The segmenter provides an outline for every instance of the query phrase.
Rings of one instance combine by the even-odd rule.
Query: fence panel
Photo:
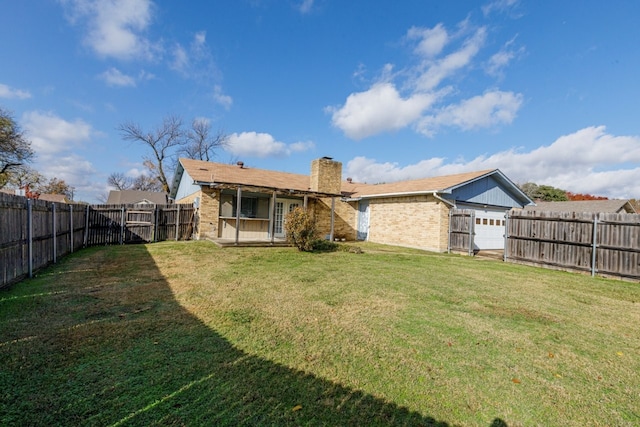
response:
[[[639,279],[640,275],[640,214],[531,212],[525,211],[510,214],[507,227],[508,240],[506,258],[509,260],[557,267],[564,269],[574,270]]]
[[[449,251],[467,252],[472,255],[473,250],[474,222],[474,212],[471,210],[466,210],[456,209],[450,211],[449,247]]]
[[[86,246],[136,243],[169,240],[186,240],[192,237],[196,219],[193,205],[92,205],[59,204],[0,193],[0,287],[30,275],[36,270],[56,261],[60,257]]]

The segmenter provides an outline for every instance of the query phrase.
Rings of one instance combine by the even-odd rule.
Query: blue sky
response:
[[[203,119],[230,135],[230,146],[216,155],[219,162],[242,160],[248,166],[298,173],[309,173],[311,159],[328,155],[343,163],[343,177],[371,183],[498,168],[517,183],[532,182],[556,186],[573,192],[627,198],[640,198],[639,33],[640,2],[634,0],[580,1],[489,0],[485,1],[396,0],[232,0],[179,2],[164,0],[27,0],[5,2],[0,17],[0,106],[9,109],[31,139],[38,158],[33,166],[48,177],[60,177],[76,188],[76,199],[93,202],[108,192],[107,176],[114,171],[134,176],[143,172],[144,147],[122,141],[116,126],[128,120],[150,130],[170,114],[180,115],[184,120]]]

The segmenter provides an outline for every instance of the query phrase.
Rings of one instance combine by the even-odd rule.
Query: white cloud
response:
[[[386,131],[397,130],[403,128],[419,119],[424,111],[431,106],[435,99],[434,95],[417,93],[408,98],[402,98],[393,84],[389,83],[376,83],[368,91],[350,94],[342,108],[327,108],[331,112],[333,125],[339,128],[349,137],[357,140]]]
[[[76,200],[95,201],[99,195],[104,192],[105,184],[98,184],[93,181],[96,171],[92,163],[77,152],[81,149],[85,149],[90,145],[93,138],[100,135],[91,125],[80,119],[68,121],[50,112],[31,111],[23,114],[21,121],[26,134],[29,139],[36,154],[34,168],[47,178],[58,178],[75,188]]]
[[[459,70],[469,65],[474,57],[476,56],[485,42],[486,38],[486,28],[478,28],[473,35],[464,42],[462,47],[456,51],[451,53],[440,59],[426,62],[426,71],[420,74],[415,83],[418,90],[425,91],[433,90],[436,87],[445,79],[449,77]]]
[[[222,106],[227,110],[229,110],[233,103],[233,101],[232,97],[224,94],[220,85],[215,85],[214,88],[214,92],[213,97],[216,102]]]
[[[419,131],[427,136],[433,136],[440,127],[455,127],[466,131],[481,128],[486,128],[498,125],[512,123],[522,103],[522,96],[511,92],[493,91],[464,100],[458,104],[448,106],[436,112],[432,115],[424,117],[418,125]]]
[[[110,57],[120,59],[153,59],[158,48],[144,34],[151,22],[153,3],[149,0],[111,0],[107,1],[95,0],[60,0],[66,9],[67,15],[70,21],[75,24],[81,21],[85,22],[86,32],[83,43],[101,57]]]
[[[464,70],[476,68],[477,56],[486,44],[488,30],[484,27],[474,28],[468,19],[458,24],[456,31],[450,34],[442,23],[431,28],[411,27],[404,38],[406,42],[416,44],[412,50],[418,62],[394,72],[394,64],[384,64],[380,78],[364,91],[350,94],[343,105],[324,108],[331,116],[332,124],[350,138],[358,140],[384,132],[395,131],[411,126],[422,135],[432,136],[442,127],[452,127],[467,131],[507,124],[514,120],[522,104],[522,95],[511,92],[504,92],[496,89],[486,90],[484,94],[454,101],[448,98],[462,94],[453,84],[445,86],[444,82]],[[491,71],[500,73],[516,54],[511,39],[502,49],[502,55],[494,56]],[[356,76],[360,76],[365,66],[360,64]],[[403,93],[399,93],[398,87],[403,88]],[[511,55],[506,54],[508,48]]]
[[[434,28],[411,27],[407,33],[407,39],[411,40],[418,39],[419,43],[413,51],[423,57],[429,58],[433,57],[441,53],[443,49],[449,41],[449,36],[443,24],[439,23]]]
[[[82,143],[89,141],[95,132],[91,125],[80,119],[70,122],[61,118],[50,112],[31,111],[24,114],[22,118],[23,126],[28,137],[32,143],[32,147],[38,157],[43,156],[52,155],[70,150]]]
[[[30,92],[18,89],[16,89],[4,84],[0,84],[0,98],[11,99],[26,99],[31,98]]]
[[[314,2],[314,0],[302,0],[302,1],[298,7],[298,9],[302,14],[306,14],[310,12],[313,6]]]
[[[247,132],[234,133],[229,136],[228,143],[225,150],[236,156],[258,157],[262,158],[267,157],[285,157],[295,152],[305,151],[314,148],[313,142],[297,142],[289,145],[283,142],[278,141],[271,135],[267,133]]]
[[[493,0],[486,4],[481,8],[484,15],[487,16],[494,12],[503,13],[507,12],[517,6],[520,0]]]
[[[640,136],[617,136],[606,133],[605,126],[583,128],[571,134],[560,137],[551,144],[526,152],[512,149],[489,155],[480,156],[468,161],[461,159],[449,163],[441,158],[434,158],[422,160],[412,165],[404,166],[389,162],[379,163],[373,159],[357,157],[348,162],[345,173],[356,181],[373,183],[394,181],[498,168],[516,183],[533,182],[552,186],[576,193],[586,193],[614,198],[636,198],[640,196],[640,167],[634,166],[640,164]]]
[[[132,77],[123,73],[115,67],[112,67],[107,70],[99,75],[99,78],[105,81],[109,86],[130,87],[136,87],[136,80]]]
[[[515,37],[513,39],[507,42],[500,51],[491,56],[485,65],[485,71],[490,75],[496,77],[503,77],[503,70],[510,64],[512,60],[523,55],[525,51],[524,47],[515,48]]]

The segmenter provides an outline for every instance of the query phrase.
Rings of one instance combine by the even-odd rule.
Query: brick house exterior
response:
[[[342,163],[325,157],[311,161],[310,176],[249,168],[240,162],[235,166],[187,159],[180,159],[170,196],[178,203],[195,203],[199,212],[199,228],[196,233],[199,238],[240,242],[245,241],[275,242],[284,240],[283,223],[287,213],[296,206],[306,208],[315,218],[321,236],[332,239],[361,240],[442,252],[448,249],[449,212],[457,207],[478,209],[479,215],[486,209],[503,213],[514,207],[523,207],[532,201],[498,170],[490,170],[385,184],[365,184],[342,179]],[[492,219],[490,224],[500,224]]]

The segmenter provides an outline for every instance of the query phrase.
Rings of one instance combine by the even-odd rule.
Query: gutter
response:
[[[446,204],[453,208],[457,208],[456,207],[455,203],[452,202],[441,197],[434,191],[432,194],[434,198],[441,201]]]

